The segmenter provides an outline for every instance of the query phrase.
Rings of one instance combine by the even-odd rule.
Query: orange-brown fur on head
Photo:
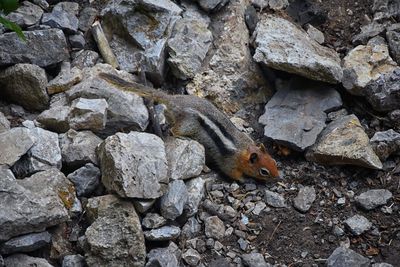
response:
[[[258,146],[250,144],[247,149],[241,152],[237,159],[238,171],[247,176],[249,176],[259,180],[265,181],[269,179],[279,177],[279,173],[276,162],[268,153],[265,148],[263,144],[261,144]]]

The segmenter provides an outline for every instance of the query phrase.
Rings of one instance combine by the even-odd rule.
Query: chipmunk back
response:
[[[103,73],[98,76],[113,84],[122,90],[130,91],[145,97],[152,99],[156,102],[165,104],[167,107],[166,115],[169,122],[172,126],[171,130],[174,136],[178,136],[187,137],[197,141],[205,147],[207,165],[216,167],[223,173],[234,180],[241,181],[244,176],[248,176],[265,181],[279,176],[279,174],[276,163],[267,152],[263,144],[258,145],[247,135],[236,128],[229,118],[211,103],[205,99],[189,95],[172,95],[135,83],[128,82],[114,75]]]

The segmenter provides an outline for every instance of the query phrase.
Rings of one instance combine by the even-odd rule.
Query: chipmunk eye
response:
[[[261,168],[259,172],[261,176],[269,176],[270,174],[270,173],[267,169],[263,168]]]
[[[255,153],[252,153],[250,156],[250,161],[253,165],[255,163],[258,157],[259,156]]]

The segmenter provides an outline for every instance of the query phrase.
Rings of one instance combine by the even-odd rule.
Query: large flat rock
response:
[[[262,63],[269,67],[303,76],[314,80],[318,80],[331,83],[341,83],[343,73],[340,64],[340,59],[337,53],[333,50],[322,46],[308,36],[307,33],[292,23],[280,17],[269,15],[259,22],[254,33],[254,45],[256,49],[255,53],[253,57],[256,62]]]

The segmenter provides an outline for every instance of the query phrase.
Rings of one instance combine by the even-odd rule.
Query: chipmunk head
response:
[[[241,161],[242,170],[245,175],[255,178],[259,180],[265,181],[272,178],[279,178],[279,173],[276,162],[268,153],[265,148],[263,144],[257,146],[252,144],[247,149],[244,153],[242,153],[240,161]]]

